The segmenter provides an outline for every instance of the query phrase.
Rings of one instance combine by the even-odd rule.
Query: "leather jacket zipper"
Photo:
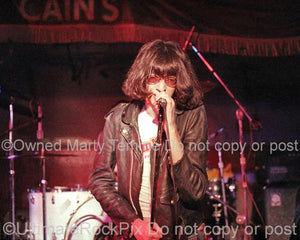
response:
[[[138,214],[136,207],[135,208],[134,203],[132,197],[132,183],[133,167],[133,151],[132,149],[131,156],[131,164],[130,175],[129,192],[129,196],[131,204],[132,205],[134,209],[136,214]]]
[[[138,215],[138,212],[134,204],[132,196],[132,182],[133,170],[133,166],[134,162],[133,164],[134,159],[133,158],[133,154],[135,154],[133,149],[131,149],[131,161],[130,172],[129,189],[129,199],[131,204],[134,209],[136,214]],[[137,131],[136,127],[132,124],[130,122],[130,126],[137,132],[135,133],[138,133]],[[140,145],[141,142],[139,134],[137,134],[138,136],[138,141]],[[127,140],[126,138],[127,143],[130,143]]]

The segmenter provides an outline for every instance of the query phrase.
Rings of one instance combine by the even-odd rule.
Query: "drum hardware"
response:
[[[208,195],[210,200],[211,201],[215,201],[212,203],[213,211],[211,215],[214,219],[214,222],[209,221],[208,225],[214,225],[211,227],[217,226],[221,226],[222,224],[221,220],[222,216],[222,209],[225,209],[221,207],[225,205],[226,205],[227,209],[231,211],[237,215],[239,215],[239,213],[236,209],[229,205],[229,203],[223,201],[220,193],[216,194],[216,193],[210,191],[211,187],[206,191],[206,195]],[[210,240],[217,240],[222,239],[221,236],[216,234],[211,236]],[[220,190],[221,187],[215,188],[217,187],[213,188],[216,190],[216,189]],[[226,240],[228,236],[225,236],[225,238]],[[220,182],[218,181],[214,182],[216,183]]]
[[[72,226],[72,229],[71,227],[69,234],[68,232],[67,240],[71,240],[74,233],[77,229],[82,223],[87,221],[88,220],[96,220],[103,225],[106,223],[102,220],[102,219],[95,215],[85,215],[87,216],[83,216],[77,220],[76,221]]]
[[[39,227],[38,232],[33,229],[27,229],[25,238],[29,240],[49,240],[62,239],[57,232],[52,232],[48,234],[46,231],[47,227],[48,215],[51,215],[52,209],[58,206],[59,200],[56,196],[56,194],[70,191],[71,188],[58,187],[51,189],[51,193],[47,187],[46,172],[46,168],[45,164],[46,158],[65,157],[76,157],[80,155],[76,154],[68,154],[45,152],[44,148],[39,152],[35,152],[28,154],[15,154],[12,147],[7,156],[3,158],[9,160],[9,181],[10,185],[9,189],[10,199],[9,222],[16,226],[15,197],[15,174],[14,163],[15,159],[22,159],[26,158],[35,159],[40,159],[42,162],[42,178],[40,182],[40,191],[35,192],[28,190],[28,201],[31,209],[30,220],[31,227]],[[82,202],[82,195],[87,193],[86,189],[79,186],[81,185],[76,185],[76,196],[65,202],[65,205],[61,206],[61,208],[67,208],[68,217],[64,216],[67,221],[71,216],[73,219],[69,228],[74,225],[82,224],[82,222],[90,221],[90,219],[103,219],[97,222],[104,222],[105,214],[103,211],[97,215],[97,208],[99,204],[96,200],[91,197],[81,205],[88,204],[89,201],[97,202],[97,206],[93,208],[95,214],[85,214],[85,216],[80,218],[81,221],[77,220],[78,210],[81,215],[84,210],[80,210],[71,205],[71,203],[77,206]],[[44,141],[42,122],[42,118],[43,118],[41,106],[38,106],[38,117],[31,120],[20,126],[14,127],[13,125],[14,109],[12,102],[9,107],[10,115],[9,124],[9,128],[3,135],[9,133],[9,142],[13,145],[13,132],[19,129],[26,127],[32,123],[38,123],[37,132],[37,140],[41,142]],[[39,207],[38,214],[33,214],[32,211],[34,207]],[[19,237],[16,233],[8,237],[13,240]],[[58,209],[56,209],[56,217],[60,218]],[[54,224],[55,226],[55,221],[49,222]],[[69,208],[73,210],[69,213]],[[36,222],[34,218],[39,218]],[[43,146],[42,144],[38,146]]]
[[[224,162],[223,164],[221,150],[222,149],[218,148],[218,156],[219,160],[218,165],[220,172],[221,183],[222,193],[223,201],[227,203],[225,191],[224,176],[223,172],[224,166]],[[227,206],[225,203],[223,206],[225,222],[225,226],[228,226],[228,217]]]
[[[67,223],[64,235],[64,239],[67,240],[71,239],[79,226],[85,222],[89,220],[96,220],[96,224],[97,229],[95,228],[93,229],[94,233],[93,236],[94,236],[100,227],[105,224],[107,216],[105,212],[103,211],[100,205],[93,195],[89,195],[86,200],[75,209],[73,210]],[[92,208],[93,213],[84,215],[79,218],[76,221],[76,214],[81,212],[88,203],[93,204],[93,203],[97,205]],[[96,209],[101,209],[101,210],[102,211],[97,213]],[[81,235],[78,240],[82,239]],[[88,234],[90,234],[90,230],[89,228]],[[90,224],[87,225],[90,227]]]
[[[219,225],[220,223],[220,219],[222,215],[222,210],[220,209],[222,206],[222,204],[220,203],[215,203],[214,205],[213,203],[214,210],[212,215],[215,219],[216,223],[216,225]]]
[[[66,236],[69,225],[70,225],[73,218],[75,214],[83,205],[95,197],[91,196],[90,196],[83,202],[84,203],[80,205],[75,209],[74,209],[70,215],[70,217],[66,225],[67,226],[66,229],[64,237],[65,240],[66,238]],[[71,235],[73,235],[73,234],[76,229],[75,228]],[[74,223],[72,226],[73,229],[74,225],[73,227]],[[78,201],[77,202],[78,204]]]
[[[14,112],[23,116],[30,117],[36,116],[36,111],[34,111],[34,107],[36,106],[36,102],[34,98],[30,96],[25,95],[18,90],[17,89],[9,88],[8,86],[0,85],[0,107],[4,107],[5,109],[12,101],[14,105]],[[28,121],[28,125],[32,123],[32,121]],[[18,127],[17,127],[13,129],[13,131],[17,130]],[[4,135],[0,134],[1,138]],[[21,126],[21,128],[25,127],[26,126]]]
[[[9,120],[8,129],[2,133],[0,133],[1,137],[8,134],[8,143],[10,144],[10,148],[8,152],[8,157],[4,158],[9,160],[9,200],[10,198],[9,207],[9,215],[10,221],[14,227],[16,224],[16,212],[15,207],[16,209],[15,202],[15,161],[16,155],[14,154],[13,143],[14,138],[13,133],[17,130],[22,129],[36,122],[36,119],[34,118],[26,122],[19,126],[14,127],[14,112],[18,112],[22,114],[26,111],[26,115],[33,117],[35,114],[33,110],[33,100],[26,97],[16,90],[3,89],[0,85],[0,92],[5,95],[6,99],[1,98],[0,102],[4,102],[6,107],[6,102],[9,106]],[[29,103],[29,107],[24,107],[16,103],[16,99],[24,100]],[[15,240],[16,236],[16,233],[10,235],[9,239]]]
[[[72,236],[72,240],[93,240],[94,234],[99,228],[102,223],[106,222],[107,215],[102,209],[99,203],[89,191],[74,191],[74,189],[66,187],[56,187],[52,189],[47,188],[46,197],[45,196],[47,209],[46,207],[47,235],[47,240],[62,240],[62,239],[66,240],[72,228],[73,229]],[[29,228],[30,236],[29,240],[41,240],[43,236],[42,215],[42,193],[37,189],[29,189],[28,192],[29,210],[30,230]],[[54,204],[50,203],[54,198]],[[35,198],[34,202],[30,201]],[[79,230],[77,233],[76,229]]]
[[[218,179],[210,179],[209,182],[209,186],[207,192],[206,192],[209,197],[208,205],[212,206],[211,212],[212,210],[211,215],[214,219],[214,223],[218,225],[219,224],[224,212],[224,205],[222,204],[223,200],[223,194],[221,190],[222,189],[221,185],[221,181],[218,177]],[[224,179],[224,184],[226,199],[226,208],[228,208],[229,204],[233,204],[236,198],[236,188],[235,183],[233,178],[228,178]],[[222,202],[221,202],[217,200],[222,199]],[[223,219],[225,222],[225,215]],[[228,223],[229,225],[229,220]]]
[[[218,153],[218,165],[220,176],[221,184],[222,196],[223,202],[227,203],[225,190],[224,175],[224,163],[222,159],[222,151],[221,147],[218,147],[217,151]],[[229,224],[228,219],[228,215],[227,206],[225,203],[223,206],[224,218],[225,222],[225,226],[228,226]],[[223,127],[218,130],[218,131],[213,134],[210,135],[210,139],[216,138],[218,135],[224,131],[224,129]],[[218,196],[219,198],[221,197],[219,196]],[[217,221],[217,218],[216,219]]]
[[[9,179],[10,199],[10,220],[13,226],[15,226],[16,222],[15,215],[15,178],[14,159],[15,161],[14,154],[14,150],[12,147],[9,152]],[[13,141],[13,118],[14,114],[13,105],[13,100],[11,100],[11,104],[9,106],[10,117],[9,122],[9,142],[12,143]],[[15,240],[15,234],[14,232],[11,236],[11,240]]]
[[[226,202],[225,202],[217,195],[208,190],[207,189],[206,193],[212,201],[213,200],[214,200],[223,205],[226,205],[228,209],[235,213],[235,214],[240,215],[240,214],[236,209],[232,207]]]
[[[247,185],[246,166],[246,157],[245,157],[243,149],[241,149],[240,154],[240,162],[242,183],[243,193],[243,215],[239,218],[242,219],[243,219],[243,221],[241,225],[247,226],[249,221],[247,218]],[[236,117],[238,122],[239,128],[239,143],[241,147],[243,144],[243,127],[242,123],[243,117],[244,112],[240,108],[236,110]],[[244,240],[246,240],[249,238],[247,234],[244,234]]]
[[[10,220],[14,227],[15,225],[15,176],[14,161],[16,158],[23,157],[23,156],[14,154],[14,149],[12,146],[10,150],[9,152],[9,156],[5,159],[9,159],[10,175],[10,181],[9,179],[10,185]],[[42,147],[41,152],[38,156],[42,161],[42,173],[43,171],[42,177],[41,184],[43,187],[43,195],[45,195],[47,182],[45,178],[45,159],[44,150]],[[37,137],[38,141],[43,139],[42,118],[42,110],[40,105],[38,105],[38,114],[37,123],[38,121]],[[11,103],[9,107],[10,112],[9,129],[9,141],[11,145],[13,146],[13,133],[16,129],[13,128],[13,103]],[[11,237],[12,240],[15,240],[15,234],[12,234]],[[16,128],[19,129],[24,127],[28,125],[24,124],[23,126]],[[45,226],[46,226],[45,217],[43,219],[44,226]],[[44,240],[46,240],[46,234],[44,234]],[[36,122],[36,119],[33,120],[30,122]],[[47,229],[44,227],[44,233]],[[43,201],[45,205],[45,201],[43,200]],[[34,199],[31,200],[34,201]]]
[[[43,211],[42,212],[43,234],[43,240],[47,240],[46,235],[47,237],[47,230],[46,225],[47,227],[46,212],[46,190],[47,186],[46,173],[46,159],[44,153],[46,152],[42,144],[41,154],[40,152],[40,154],[42,162],[42,177],[41,181],[42,189],[42,207]],[[43,113],[42,112],[42,108],[40,104],[38,104],[38,126],[36,134],[37,136],[37,140],[40,141],[44,139],[44,134],[42,124]]]
[[[46,174],[46,158],[59,157],[75,157],[79,154],[73,154],[49,153],[45,152],[43,143],[41,144],[42,148],[40,152],[36,152],[29,154],[23,154],[15,155],[13,147],[9,150],[9,155],[3,158],[9,160],[9,179],[10,209],[10,221],[14,227],[16,225],[15,212],[15,174],[14,163],[15,159],[31,158],[32,159],[40,159],[42,162],[42,178],[40,182],[42,187],[43,205],[43,219],[40,221],[43,222],[43,240],[47,240],[46,225],[47,227],[46,218],[46,203],[45,198],[47,185]],[[36,133],[38,141],[43,141],[44,137],[42,125],[42,119],[43,117],[41,105],[38,105],[38,116],[29,122],[18,127],[14,128],[13,123],[13,103],[11,103],[9,107],[10,112],[9,127],[8,131],[9,135],[9,142],[13,145],[13,132],[18,129],[24,128],[33,122],[33,123],[37,122],[37,131]],[[31,204],[35,204],[36,200],[35,196],[31,194],[31,196],[27,198]],[[13,233],[10,237],[11,240],[15,240],[16,236]],[[51,204],[55,204],[55,200],[54,195],[51,200]],[[59,191],[64,191],[63,189],[59,189]]]
[[[29,199],[29,200],[31,204],[35,204],[35,196],[31,195]]]

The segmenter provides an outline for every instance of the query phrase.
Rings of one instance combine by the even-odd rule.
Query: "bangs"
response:
[[[150,74],[155,74],[161,76],[167,75],[168,76],[177,76],[179,70],[181,65],[175,52],[171,51],[162,52],[164,51],[157,53],[154,59],[150,63],[150,67],[149,65],[150,70]]]

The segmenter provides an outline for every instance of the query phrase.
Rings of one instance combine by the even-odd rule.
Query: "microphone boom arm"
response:
[[[208,69],[219,82],[223,87],[229,95],[234,101],[245,115],[249,121],[252,128],[252,129],[257,130],[261,128],[262,128],[262,124],[258,121],[253,121],[253,119],[248,113],[243,105],[238,101],[234,95],[229,89],[223,81],[215,71],[212,67],[206,60],[203,56],[198,50],[192,42],[189,42],[189,44],[192,48],[193,50],[203,62]]]

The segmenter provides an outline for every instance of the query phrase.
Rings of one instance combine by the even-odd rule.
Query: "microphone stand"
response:
[[[193,50],[203,62],[208,69],[219,82],[223,87],[229,95],[234,101],[238,106],[240,110],[244,113],[248,120],[249,120],[251,128],[254,130],[258,130],[258,129],[262,128],[262,124],[258,121],[253,121],[253,118],[248,114],[246,110],[243,106],[236,98],[223,81],[218,75],[212,67],[206,60],[203,56],[193,44],[192,42],[189,42],[190,47],[191,46]]]
[[[248,222],[247,215],[247,188],[246,169],[246,160],[243,149],[242,147],[240,154],[240,159],[241,173],[243,193],[243,216],[238,216],[237,220],[238,219],[240,219],[239,225],[240,224],[244,224],[246,227]],[[243,144],[243,128],[242,124],[243,116],[243,112],[239,109],[237,109],[236,112],[236,117],[238,121],[239,127],[239,143],[241,147]],[[248,235],[246,234],[244,234],[244,239],[246,240],[248,239]]]
[[[153,226],[155,218],[156,195],[157,189],[157,184],[159,172],[160,159],[161,159],[163,148],[162,140],[163,126],[164,108],[163,108],[160,103],[158,118],[158,128],[156,141],[155,141],[153,146],[154,152],[154,161],[155,159],[154,168],[154,177],[152,189],[152,198],[150,224],[151,228],[153,228]]]
[[[208,69],[219,82],[223,87],[229,95],[239,107],[239,115],[245,114],[250,124],[252,130],[257,130],[261,128],[262,128],[262,124],[258,121],[253,121],[253,118],[251,117],[243,106],[236,98],[212,67],[198,50],[192,42],[189,42],[189,44]],[[243,201],[243,214],[242,218],[239,216],[236,218],[240,220],[236,222],[240,224],[247,224],[247,206],[246,202],[247,188],[246,176],[245,171],[246,159],[242,150],[240,160],[243,188],[243,193],[244,197]],[[242,121],[243,120],[239,119],[240,144],[241,144],[243,140],[242,135]],[[247,240],[248,238],[247,234],[244,234],[244,239]]]

